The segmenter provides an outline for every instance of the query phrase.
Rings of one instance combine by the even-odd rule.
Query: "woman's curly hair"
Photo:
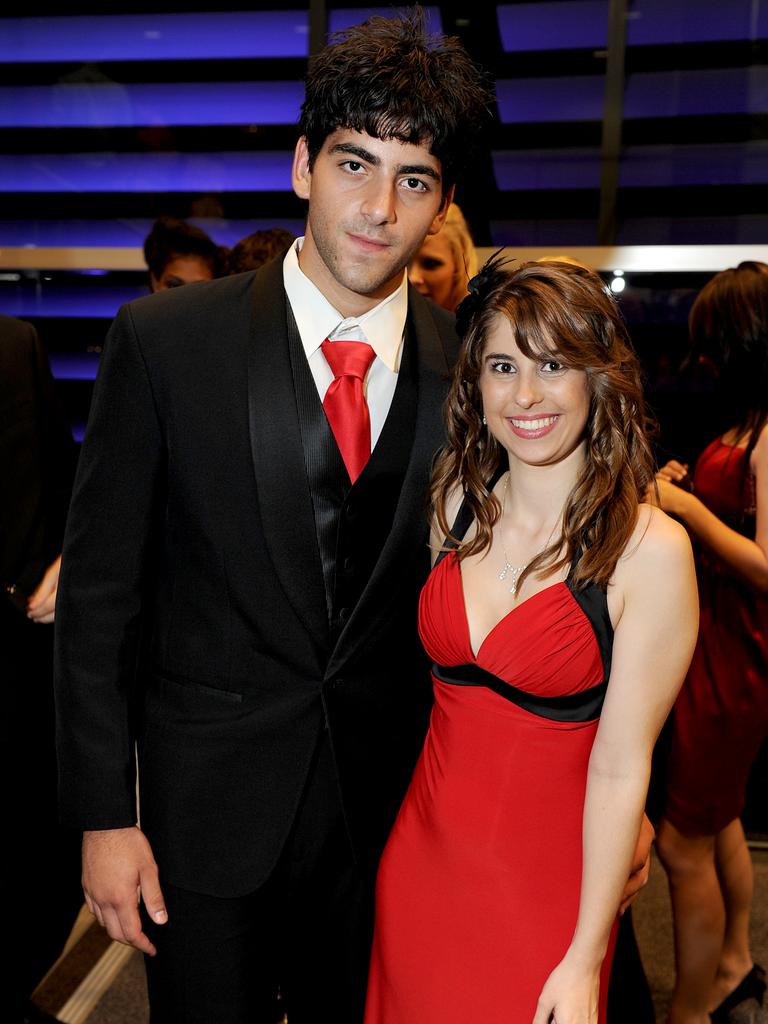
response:
[[[592,583],[606,587],[634,530],[640,502],[654,478],[654,461],[648,438],[650,422],[643,396],[639,364],[615,299],[597,274],[583,266],[564,262],[528,262],[515,267],[495,255],[469,284],[469,294],[457,311],[457,328],[463,344],[445,407],[448,444],[437,458],[431,486],[431,501],[440,533],[456,545],[458,559],[487,550],[502,507],[491,490],[506,453],[494,436],[484,427],[480,382],[486,338],[497,317],[507,318],[516,343],[526,358],[553,359],[586,373],[590,405],[585,434],[586,448],[583,468],[563,510],[562,533],[528,564],[517,586],[531,573],[553,573],[577,561],[572,579],[576,588]],[[446,513],[447,502],[458,486],[476,521],[476,530],[469,542],[453,538]]]

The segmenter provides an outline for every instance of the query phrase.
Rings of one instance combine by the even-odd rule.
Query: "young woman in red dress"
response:
[[[464,343],[447,404],[448,444],[436,463],[432,491],[437,562],[421,596],[419,631],[433,665],[435,702],[425,746],[381,863],[366,1024],[549,1024],[603,1023],[612,936],[643,813],[652,748],[688,666],[698,623],[691,545],[682,527],[642,501],[653,476],[638,366],[615,302],[597,275],[580,266],[555,262],[508,267],[496,260],[470,283],[470,296],[458,310],[458,328]]]
[[[658,849],[669,877],[675,924],[677,978],[669,1019],[670,1024],[705,1024],[728,1021],[729,1010],[747,999],[763,1000],[765,972],[753,962],[748,939],[753,869],[739,816],[743,809],[748,771],[768,730],[768,265],[747,262],[716,275],[696,298],[689,322],[694,355],[707,357],[720,367],[719,401],[730,414],[733,427],[710,444],[697,461],[692,492],[674,485],[687,478],[687,467],[673,461],[661,470],[658,484],[662,507],[685,523],[697,547],[701,618],[699,637],[691,667],[676,705],[666,813],[659,830]]]

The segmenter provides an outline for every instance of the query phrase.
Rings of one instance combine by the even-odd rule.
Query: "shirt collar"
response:
[[[325,339],[341,325],[358,324],[376,354],[393,372],[397,372],[407,313],[407,282],[405,270],[399,287],[369,311],[358,317],[345,319],[301,270],[297,256],[304,239],[300,238],[288,250],[283,263],[284,286],[297,326],[307,358],[317,350]]]

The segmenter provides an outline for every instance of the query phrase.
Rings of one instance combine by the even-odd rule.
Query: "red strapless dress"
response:
[[[742,813],[749,769],[768,730],[768,600],[728,571],[723,564],[703,550],[698,553],[697,564],[701,614],[698,642],[687,678],[675,704],[673,741],[667,785],[666,815],[679,831],[688,835],[714,835]],[[742,485],[745,449],[729,447],[717,439],[700,455],[694,478],[695,493],[714,514],[737,530],[754,538],[754,509],[749,510],[752,480],[747,476],[746,502]]]
[[[449,683],[437,677],[451,673],[435,668],[434,705],[425,745],[381,862],[377,886],[376,922],[365,1024],[530,1024],[544,981],[568,949],[577,918],[582,862],[582,819],[589,757],[598,721],[565,721],[541,716],[485,686]],[[438,665],[482,669],[510,685],[509,691],[566,704],[605,681],[609,669],[611,633],[604,593],[597,591],[580,598],[565,582],[552,585],[516,607],[488,634],[475,659],[471,650],[458,562],[452,554],[436,565],[421,595],[419,625],[425,649]],[[610,953],[603,966],[600,1019],[604,1023]]]

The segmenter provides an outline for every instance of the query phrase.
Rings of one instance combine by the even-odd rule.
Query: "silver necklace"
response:
[[[509,592],[516,598],[520,578],[524,572],[539,554],[547,548],[552,538],[558,520],[555,521],[547,539],[539,552],[521,566],[515,566],[510,563],[505,547],[503,533],[504,517],[510,477],[508,473],[503,494],[501,518],[499,526],[499,536],[504,557],[504,565],[498,576],[500,581],[510,580]]]

